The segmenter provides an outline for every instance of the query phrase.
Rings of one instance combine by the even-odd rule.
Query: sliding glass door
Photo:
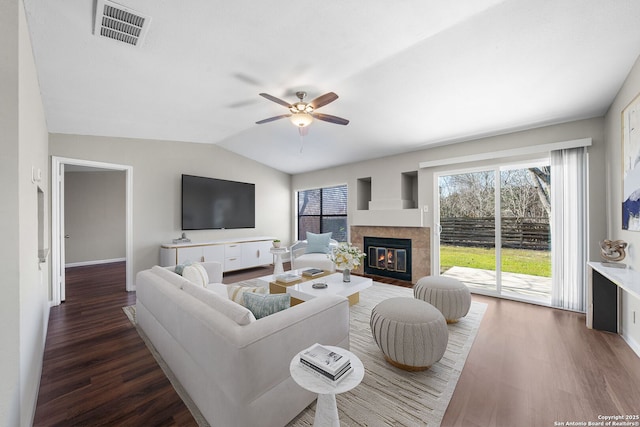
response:
[[[549,305],[551,301],[551,242],[550,219],[551,215],[550,192],[550,172],[549,161],[542,164],[531,164],[524,166],[501,167],[500,172],[500,273],[502,294],[509,297]]]
[[[498,281],[496,275],[496,233],[495,172],[490,170],[478,171],[439,176],[438,183],[440,198],[439,202],[440,274],[457,278],[475,289],[493,294],[498,292]]]
[[[503,165],[498,167],[437,175],[438,188],[437,235],[440,274],[461,280],[475,292],[546,304],[551,303],[551,239],[549,223],[550,213],[550,167],[546,161],[517,165]]]

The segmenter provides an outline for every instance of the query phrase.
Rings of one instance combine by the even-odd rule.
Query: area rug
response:
[[[473,301],[469,313],[457,323],[448,325],[449,339],[446,351],[442,359],[426,371],[416,372],[407,372],[389,365],[372,338],[369,322],[371,311],[375,305],[386,299],[399,296],[413,297],[413,289],[374,282],[373,286],[360,292],[360,302],[350,308],[350,350],[362,360],[365,368],[364,380],[353,390],[336,396],[341,426],[439,426],[446,410],[488,305]],[[206,422],[188,396],[181,388],[160,357],[147,340],[147,344],[163,369],[185,403],[201,426],[207,426]],[[292,427],[313,425],[315,401],[287,425]],[[253,285],[255,281],[244,281],[236,284]],[[131,312],[131,307],[124,307],[125,312]]]

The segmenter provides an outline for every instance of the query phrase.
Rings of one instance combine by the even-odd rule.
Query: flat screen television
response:
[[[255,228],[255,184],[188,175],[182,174],[182,230],[224,229]]]

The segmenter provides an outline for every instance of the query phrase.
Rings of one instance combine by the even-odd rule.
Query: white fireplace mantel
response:
[[[424,217],[423,212],[419,209],[381,209],[379,210],[355,210],[350,219],[351,225],[356,226],[391,226],[400,227],[404,226],[409,227],[424,227]]]

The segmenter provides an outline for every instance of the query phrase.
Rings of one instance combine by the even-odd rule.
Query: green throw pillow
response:
[[[332,234],[331,232],[327,233],[318,234],[307,232],[307,247],[305,253],[324,253],[326,254],[330,252],[329,245]]]
[[[245,292],[243,295],[244,305],[248,309],[253,313],[256,319],[259,319],[286,309],[290,307],[290,298],[289,294],[261,294]]]

